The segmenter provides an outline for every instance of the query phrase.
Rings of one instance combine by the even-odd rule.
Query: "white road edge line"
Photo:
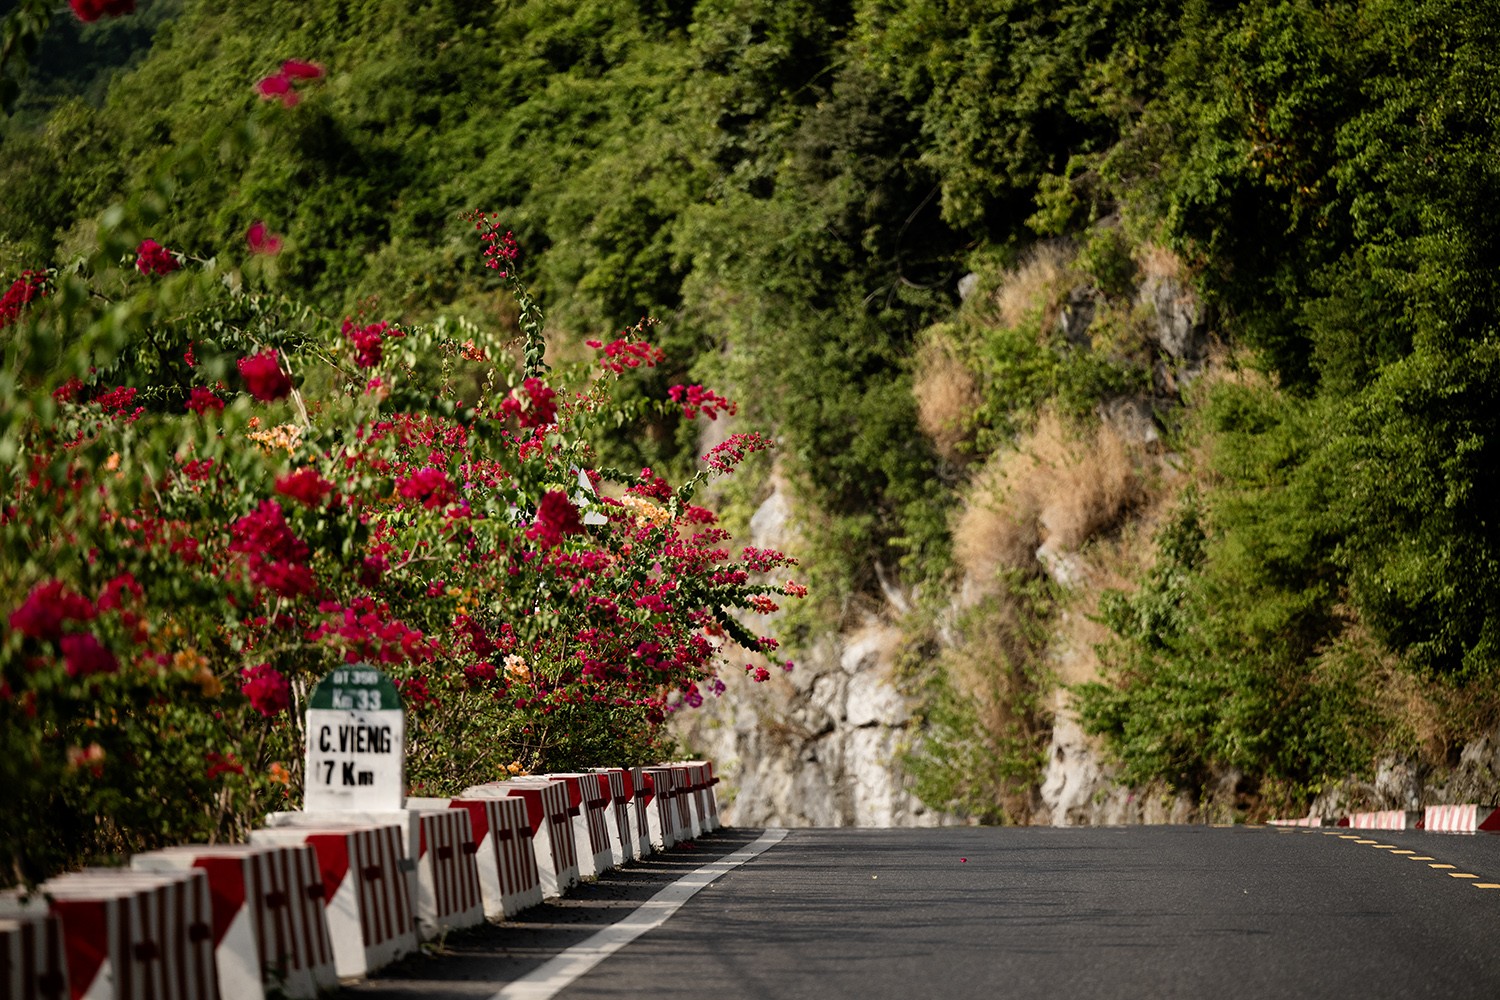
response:
[[[757,840],[725,857],[689,873],[660,891],[624,918],[556,956],[499,991],[489,1000],[548,1000],[605,959],[641,935],[659,926],[674,914],[688,899],[722,875],[781,842],[789,834],[787,829],[769,828]]]

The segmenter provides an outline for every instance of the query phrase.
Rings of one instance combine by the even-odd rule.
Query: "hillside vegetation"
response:
[[[576,357],[584,340],[654,315],[669,362],[626,391],[661,394],[671,382],[714,383],[740,401],[739,422],[778,439],[774,461],[798,499],[814,596],[791,622],[795,641],[879,605],[883,588],[913,595],[908,682],[923,700],[926,738],[907,762],[930,804],[998,821],[1029,816],[1052,713],[1075,710],[1135,781],[1198,793],[1233,771],[1248,810],[1293,806],[1385,755],[1442,765],[1463,741],[1500,723],[1500,270],[1500,5],[1449,0],[1189,0],[1143,5],[1104,0],[586,0],[477,4],[453,0],[267,0],[253,4],[141,0],[137,14],[84,26],[57,12],[30,58],[3,65],[21,91],[0,138],[0,280],[86,254],[110,205],[126,202],[156,221],[153,238],[202,259],[234,257],[256,219],[286,235],[275,288],[324,312],[419,324],[447,315],[500,331],[518,330],[516,301],[460,267],[463,210],[493,211],[527,248],[525,275],[550,309],[552,354]],[[690,471],[700,450],[697,427],[670,413],[645,408],[600,447],[613,465]],[[253,86],[290,58],[326,69],[294,108],[260,98]],[[732,522],[760,499],[750,463],[722,498]]]

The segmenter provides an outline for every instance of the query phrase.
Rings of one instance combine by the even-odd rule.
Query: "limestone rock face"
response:
[[[725,677],[726,693],[696,709],[683,709],[675,719],[675,731],[685,747],[716,762],[721,809],[726,823],[747,826],[888,826],[937,825],[945,818],[925,808],[909,791],[898,762],[911,726],[911,707],[893,683],[893,668],[901,637],[898,629],[873,617],[856,629],[820,637],[788,675],[775,670],[770,680],[758,684],[748,675]],[[796,541],[790,500],[778,489],[761,506],[750,521],[753,546],[789,549]]]
[[[727,824],[747,826],[900,826],[939,825],[945,818],[925,808],[907,789],[898,762],[911,718],[910,706],[891,683],[892,659],[899,637],[893,627],[873,622],[849,634],[824,637],[790,674],[779,674],[760,685],[747,676],[727,678],[725,695],[679,715],[675,727],[684,745],[717,763],[721,810]]]
[[[1153,338],[1162,351],[1175,360],[1190,362],[1202,360],[1207,350],[1207,325],[1202,304],[1194,292],[1179,279],[1171,275],[1151,274],[1145,277],[1138,288],[1137,301],[1152,308],[1155,316]]]

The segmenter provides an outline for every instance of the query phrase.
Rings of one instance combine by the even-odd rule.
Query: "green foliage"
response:
[[[1012,578],[1001,595],[968,609],[955,624],[958,643],[941,651],[919,645],[909,650],[904,664],[905,686],[920,699],[920,736],[901,758],[902,769],[913,778],[913,792],[928,806],[986,823],[1025,823],[1033,807],[1033,793],[1045,765],[1048,728],[1046,696],[1051,683],[1043,660],[1054,597],[1043,583]]]
[[[80,26],[61,5],[22,0],[7,19],[0,83],[20,99],[0,134],[0,278],[85,254],[110,203],[130,202],[140,231],[109,236],[117,260],[146,235],[217,262],[243,257],[246,227],[264,219],[288,244],[263,276],[325,316],[377,314],[419,325],[439,316],[518,334],[521,304],[501,281],[454,266],[467,251],[448,224],[475,204],[501,211],[529,250],[527,295],[552,303],[551,358],[578,357],[578,339],[655,315],[670,362],[641,380],[594,443],[609,465],[689,474],[698,450],[697,428],[652,401],[674,382],[729,383],[747,421],[775,430],[793,487],[816,527],[822,596],[844,611],[896,566],[906,585],[938,582],[945,570],[952,474],[914,429],[910,360],[920,330],[949,322],[983,399],[968,425],[979,452],[1001,448],[1045,406],[1081,416],[1111,397],[1167,391],[1130,309],[1134,243],[1147,238],[1176,250],[1231,341],[1250,350],[1287,394],[1231,390],[1216,396],[1202,445],[1216,457],[1201,499],[1202,554],[1150,600],[1197,621],[1124,630],[1108,731],[1122,734],[1157,710],[1203,740],[1137,756],[1188,784],[1226,760],[1307,787],[1353,752],[1338,720],[1361,659],[1342,656],[1352,619],[1419,671],[1484,684],[1495,672],[1494,402],[1500,164],[1493,131],[1500,108],[1500,23],[1487,5],[1453,0],[1253,0],[1244,4],[891,0],[577,0],[478,5],[457,0],[223,3],[144,0],[137,16]],[[955,306],[954,281],[978,259],[1014,261],[1038,232],[1082,246],[1077,276],[1102,293],[1090,349],[1064,343],[1045,309],[1009,327]],[[123,366],[150,359],[148,314],[124,306],[107,320],[68,330]],[[292,56],[328,69],[292,109],[258,99],[252,87]],[[304,325],[280,303],[261,298],[266,316],[226,313],[213,323],[298,338]],[[44,350],[22,361],[23,379],[40,379],[59,356]],[[1313,719],[1311,743],[1268,728]],[[1134,682],[1134,645],[1151,652]],[[69,278],[59,295],[87,294]]]
[[[1332,445],[1337,465],[1349,479],[1343,492],[1332,498],[1339,520],[1348,526],[1348,536],[1338,560],[1348,572],[1352,597],[1366,620],[1389,646],[1422,671],[1485,684],[1500,671],[1500,540],[1495,519],[1496,497],[1500,495],[1500,346],[1489,340],[1451,355],[1421,351],[1383,369],[1377,382],[1355,403],[1346,434]]]

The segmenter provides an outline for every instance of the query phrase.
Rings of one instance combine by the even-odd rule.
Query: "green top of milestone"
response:
[[[353,710],[360,711],[399,711],[403,708],[399,693],[390,678],[381,671],[364,664],[356,664],[335,669],[315,687],[309,703],[311,709]]]

